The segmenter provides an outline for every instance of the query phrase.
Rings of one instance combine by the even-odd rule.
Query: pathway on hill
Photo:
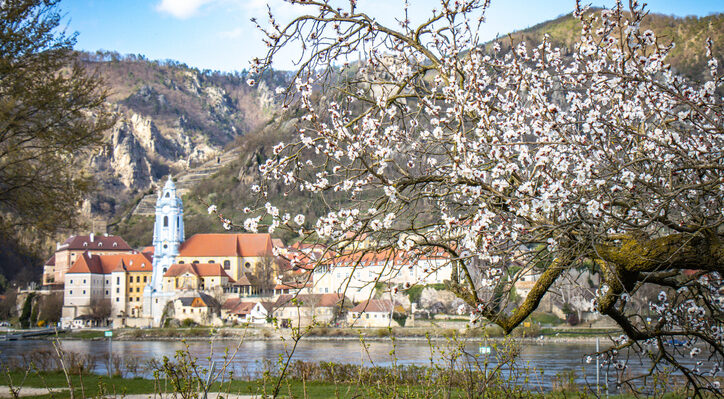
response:
[[[238,158],[241,150],[238,147],[224,152],[213,158],[199,165],[183,171],[173,176],[174,181],[179,195],[183,195],[189,191],[200,181],[214,174],[224,167],[228,165]],[[155,205],[158,193],[156,189],[145,195],[136,205],[131,213],[132,216],[155,216]]]

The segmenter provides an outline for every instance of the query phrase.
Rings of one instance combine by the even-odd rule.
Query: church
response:
[[[130,326],[142,327],[151,326],[160,326],[165,317],[173,317],[173,309],[180,307],[174,302],[213,302],[210,298],[226,299],[240,296],[244,292],[248,293],[250,282],[258,281],[258,267],[273,258],[273,242],[269,234],[196,234],[186,239],[183,218],[183,203],[170,176],[159,193],[156,203],[153,237],[153,246],[147,250],[118,255],[82,253],[68,271],[64,294],[63,325],[71,325],[75,319],[108,319],[98,324],[111,324],[115,327]],[[193,298],[208,298],[204,301],[193,301]]]

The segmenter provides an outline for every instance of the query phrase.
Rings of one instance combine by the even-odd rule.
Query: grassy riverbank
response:
[[[376,384],[362,383],[340,383],[284,379],[279,387],[279,397],[325,399],[330,398],[389,398],[393,397],[416,398],[467,398],[472,393],[459,388],[426,385],[424,381],[414,385],[380,383]],[[168,393],[179,393],[173,387],[173,382],[162,378],[156,380],[88,375],[82,376],[74,375],[70,377],[76,398],[99,397],[126,397],[130,395]],[[53,398],[62,399],[71,397],[66,376],[60,372],[27,373],[17,372],[4,373],[4,392],[0,392],[0,397],[8,397],[9,390],[8,386],[20,387],[20,395],[27,398]],[[245,381],[235,380],[213,383],[207,392],[221,392],[225,398],[234,395],[271,396],[277,385],[277,379],[269,378],[265,380]],[[504,398],[511,397],[551,399],[576,397],[593,399],[594,395],[583,390],[563,390],[552,392],[523,391],[512,387],[504,389],[495,389],[488,393],[490,398]],[[22,391],[23,387],[41,388],[42,395],[24,396]],[[669,393],[659,398],[668,399],[683,397],[674,393]],[[627,399],[635,397],[631,395],[613,395],[609,398]]]
[[[456,337],[472,340],[478,339],[501,338],[504,334],[499,328],[490,326],[482,328],[463,329],[397,328],[342,328],[316,327],[306,331],[305,337],[324,339],[358,339],[362,337],[367,340],[382,339],[393,337],[400,339],[443,339]],[[279,329],[251,327],[247,328],[220,328],[193,327],[185,328],[113,329],[113,340],[162,340],[171,339],[206,340],[210,338],[236,340],[244,337],[245,340],[275,340],[289,335],[290,329]],[[618,336],[620,331],[612,329],[566,328],[521,328],[514,331],[512,335],[517,338],[533,339],[582,340]],[[105,339],[104,330],[73,330],[57,335],[62,339],[99,340]],[[49,336],[45,338],[52,339],[56,337]]]

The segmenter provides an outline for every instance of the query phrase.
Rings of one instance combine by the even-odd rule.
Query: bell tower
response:
[[[179,253],[180,244],[184,241],[183,206],[181,199],[177,195],[175,185],[170,175],[163,188],[160,192],[156,203],[154,231],[153,238],[154,253],[153,262],[153,274],[151,286],[154,291],[160,291],[162,286],[163,276],[167,270],[174,262]]]
[[[144,317],[152,319],[153,326],[158,326],[167,302],[172,299],[173,293],[162,292],[163,276],[168,269],[174,262],[179,253],[179,248],[184,239],[183,206],[182,201],[177,194],[175,185],[170,175],[157,199],[155,210],[155,218],[153,238],[154,253],[153,258],[153,272],[151,281],[144,289],[144,298],[143,311]]]

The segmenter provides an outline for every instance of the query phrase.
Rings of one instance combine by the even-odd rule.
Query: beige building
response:
[[[394,313],[404,314],[405,310],[403,306],[388,299],[371,299],[362,302],[350,310],[347,317],[347,321],[350,326],[357,327],[397,327],[400,325],[392,317]]]
[[[144,280],[149,281],[152,271],[152,263],[150,258],[140,253],[108,255],[99,255],[82,252],[65,274],[66,280],[64,287],[64,302],[62,312],[62,320],[65,325],[70,325],[72,321],[80,316],[102,317],[106,319],[132,316],[140,313]]]
[[[281,327],[306,327],[314,324],[323,325],[333,325],[343,321],[343,315],[345,312],[345,307],[353,303],[343,295],[336,293],[328,294],[313,294],[283,295],[278,298],[273,307],[273,317],[276,317]]]
[[[223,292],[235,282],[223,269],[222,265],[217,263],[186,263],[182,264],[172,264],[163,277],[163,292],[187,291],[191,290],[196,291],[212,291]]]
[[[174,318],[180,321],[188,319],[200,325],[217,325],[221,324],[220,315],[220,304],[212,297],[206,294],[198,292],[193,292],[181,296],[173,301],[174,311]]]

